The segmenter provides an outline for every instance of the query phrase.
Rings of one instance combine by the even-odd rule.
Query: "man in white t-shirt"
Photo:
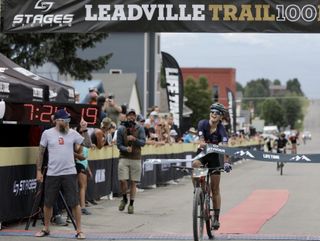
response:
[[[52,207],[59,193],[62,188],[67,204],[71,207],[76,220],[77,229],[76,238],[81,239],[85,239],[85,236],[81,230],[81,211],[78,198],[79,196],[78,192],[76,171],[74,157],[74,152],[78,151],[84,139],[77,131],[69,128],[70,114],[63,109],[59,109],[54,116],[55,126],[43,132],[40,143],[40,148],[39,156],[37,160],[37,181],[43,182],[43,174],[41,170],[42,166],[44,153],[46,148],[48,149],[48,164],[46,177],[44,185],[45,185],[44,198],[44,228],[34,236],[39,237],[50,235],[49,226],[52,213]]]

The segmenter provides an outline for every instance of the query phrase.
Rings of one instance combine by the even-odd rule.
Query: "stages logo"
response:
[[[27,180],[21,180],[20,182],[18,181],[14,181],[13,186],[13,192],[15,195],[16,196],[21,195],[25,195],[29,193],[30,192],[34,192],[36,191],[37,183],[36,179],[29,179]]]
[[[34,27],[34,25],[41,25],[39,26],[47,25],[51,25],[49,26],[56,25],[62,26],[65,25],[71,27],[72,25],[74,14],[45,14],[51,10],[51,13],[53,10],[54,2],[46,1],[42,0],[38,0],[34,6],[34,10],[38,10],[42,12],[41,14],[19,14],[15,15],[13,20],[12,27],[22,26],[31,24],[31,27]]]

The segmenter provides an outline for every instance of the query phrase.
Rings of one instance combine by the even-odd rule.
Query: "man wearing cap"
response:
[[[39,149],[39,155],[36,163],[37,171],[36,180],[43,183],[43,174],[41,171],[45,149],[47,148],[49,157],[46,177],[44,185],[45,185],[44,198],[44,227],[41,231],[36,233],[35,237],[42,237],[50,234],[49,225],[52,214],[52,207],[58,195],[60,189],[63,190],[67,204],[71,207],[76,220],[77,229],[76,238],[81,239],[85,239],[85,236],[81,230],[81,211],[78,198],[79,197],[77,185],[76,171],[74,159],[74,152],[79,152],[80,146],[84,139],[77,131],[69,128],[70,114],[62,108],[54,114],[55,126],[49,129],[44,131],[41,137]]]
[[[128,208],[128,213],[133,215],[134,211],[134,207],[133,206],[135,198],[136,190],[136,182],[139,182],[141,177],[141,147],[145,146],[146,140],[144,128],[135,122],[136,118],[136,113],[134,109],[129,109],[127,112],[127,120],[120,125],[117,132],[117,146],[120,152],[120,156],[118,170],[118,174],[120,182],[120,188],[123,195],[123,198],[120,203],[119,207],[119,211],[123,211],[128,203],[127,193],[128,187],[127,181],[130,180],[130,202]]]

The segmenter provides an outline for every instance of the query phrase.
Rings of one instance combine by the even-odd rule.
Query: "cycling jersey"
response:
[[[287,145],[288,141],[286,138],[282,139],[280,138],[276,140],[278,150],[279,148],[283,148]]]
[[[212,144],[227,143],[228,141],[228,136],[224,126],[220,123],[218,123],[216,130],[212,133],[210,133],[210,124],[209,120],[201,120],[198,124],[198,133],[200,137],[203,137],[205,142],[208,143]],[[218,153],[211,153],[201,158],[202,165],[206,165],[210,168],[223,167],[224,163],[223,156],[220,157]],[[202,149],[198,149],[197,153],[201,153]],[[219,171],[214,175],[220,175]]]
[[[290,138],[290,142],[293,144],[297,144],[297,136],[291,136]]]
[[[217,127],[215,132],[211,133],[210,132],[210,124],[209,120],[201,120],[198,124],[198,133],[200,137],[203,137],[206,143],[216,144],[223,143],[228,143],[228,136],[224,126],[220,123],[218,123]]]

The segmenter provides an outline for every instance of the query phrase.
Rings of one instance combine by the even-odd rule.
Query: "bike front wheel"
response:
[[[210,194],[208,193],[205,194],[204,203],[204,216],[206,224],[206,229],[208,237],[210,240],[214,239],[214,237],[212,233],[212,227],[211,229],[212,221],[211,223],[212,219],[210,204],[211,203]]]
[[[197,187],[195,190],[193,201],[193,231],[194,241],[198,241],[203,240],[204,222],[204,199],[202,191],[200,187]]]

